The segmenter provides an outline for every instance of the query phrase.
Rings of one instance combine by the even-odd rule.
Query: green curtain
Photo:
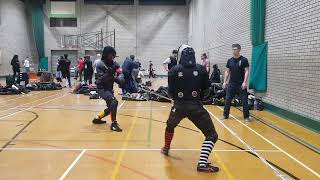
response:
[[[265,39],[265,24],[266,6],[266,0],[251,0],[251,42],[253,46],[256,46],[261,44],[264,43]]]
[[[48,71],[48,57],[42,57],[44,58],[40,58],[39,67],[39,69],[43,70]]]
[[[37,0],[29,0],[31,7],[32,25],[33,33],[39,57],[39,60],[45,57],[44,44],[44,22],[43,5],[41,1]],[[39,64],[41,63],[40,61]]]
[[[250,73],[249,88],[256,91],[260,91],[265,92],[267,89],[267,63],[268,45],[265,41],[265,27],[266,5],[266,0],[251,0],[251,37],[252,51],[252,55]]]
[[[267,89],[267,57],[268,47],[268,43],[263,43],[263,44],[253,47],[252,56],[252,62],[250,74],[250,78],[249,85],[250,89],[253,89],[257,91],[266,91]]]

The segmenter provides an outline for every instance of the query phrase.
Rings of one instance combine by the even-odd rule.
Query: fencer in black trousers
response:
[[[193,122],[197,128],[201,130],[205,137],[202,147],[200,157],[198,162],[197,169],[200,172],[218,172],[219,168],[208,163],[208,159],[215,144],[218,139],[218,135],[208,112],[204,108],[201,102],[201,98],[205,89],[209,88],[209,81],[208,74],[202,65],[196,64],[194,49],[187,45],[183,45],[179,48],[178,57],[179,64],[170,70],[168,76],[169,94],[175,101],[170,113],[165,132],[165,144],[162,150],[162,154],[169,155],[170,146],[174,133],[175,127],[179,124],[182,119],[187,118]]]
[[[117,112],[118,102],[114,95],[113,87],[114,83],[115,82],[123,85],[124,82],[119,79],[119,77],[116,77],[116,72],[119,67],[120,69],[120,66],[113,60],[116,56],[116,52],[114,48],[109,46],[108,46],[104,48],[102,58],[100,63],[98,63],[96,68],[97,72],[96,77],[97,91],[99,96],[106,101],[107,107],[104,111],[100,112],[97,116],[92,122],[95,124],[103,124],[107,122],[101,119],[109,115],[110,115],[112,123],[110,127],[112,131],[121,132],[122,130],[119,126],[117,120]]]

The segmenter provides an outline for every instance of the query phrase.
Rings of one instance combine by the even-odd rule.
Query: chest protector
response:
[[[199,67],[200,66],[196,66],[188,68],[178,65],[179,66],[173,78],[174,78],[175,86],[174,99],[178,101],[191,101],[196,100],[194,101],[200,100],[201,88],[204,74]]]

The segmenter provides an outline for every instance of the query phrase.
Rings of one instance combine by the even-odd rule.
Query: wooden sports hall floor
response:
[[[71,89],[64,89],[60,91],[52,91],[32,92],[26,95],[8,96],[0,96],[0,164],[0,180],[30,179],[34,180],[53,179],[73,179],[77,180],[114,179],[132,180],[157,179],[279,179],[269,167],[253,154],[243,142],[254,148],[253,152],[257,153],[275,167],[281,174],[286,175],[288,179],[319,179],[320,165],[320,155],[305,147],[275,130],[258,121],[245,124],[242,118],[242,113],[237,109],[232,109],[231,119],[220,122],[216,118],[222,116],[222,108],[215,106],[207,106],[219,135],[219,139],[209,160],[220,167],[220,172],[215,174],[197,173],[196,166],[203,137],[197,128],[188,120],[184,120],[176,130],[172,145],[171,157],[164,157],[160,152],[164,139],[165,124],[171,107],[171,103],[122,101],[118,95],[119,105],[118,120],[124,131],[120,133],[110,132],[110,119],[106,125],[92,125],[91,120],[99,111],[104,109],[106,103],[102,100],[89,100],[88,96],[70,94]],[[265,118],[309,143],[320,148],[320,135],[282,119],[267,112],[259,112],[258,115]],[[162,79],[153,81],[158,86],[166,81]]]

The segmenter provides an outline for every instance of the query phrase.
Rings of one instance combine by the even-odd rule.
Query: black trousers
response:
[[[150,71],[149,72],[149,78],[152,78],[150,77],[155,78],[155,75],[153,70],[152,70]]]
[[[238,85],[230,84],[227,89],[226,92],[226,97],[224,109],[224,115],[225,117],[229,117],[230,111],[231,102],[232,100],[235,96],[237,93],[241,97],[243,105],[243,114],[244,118],[249,118],[249,111],[248,100],[248,96],[247,89],[243,90],[241,87],[241,85]]]
[[[122,90],[124,94],[127,93],[136,93],[138,91],[135,85],[134,80],[131,74],[132,73],[130,73],[126,71],[127,72],[123,72],[125,81],[124,88],[123,86]]]
[[[70,75],[70,71],[66,71],[68,72],[62,72],[62,77],[67,79],[68,81],[69,87],[71,87],[71,82]]]
[[[175,103],[171,110],[167,124],[166,131],[172,133],[174,132],[175,127],[179,124],[182,119],[187,118],[192,121],[195,126],[202,131],[206,138],[212,138],[216,140],[218,137],[218,135],[208,112],[204,109],[202,104],[200,103],[202,102],[185,102],[181,103]]]
[[[98,89],[97,91],[99,96],[106,101],[107,107],[104,111],[106,116],[111,115],[111,119],[112,121],[116,121],[117,116],[117,112],[118,102],[116,98],[114,96],[113,92],[106,90],[102,89]]]
[[[84,72],[84,79],[85,83],[89,82],[89,84],[92,84],[92,77],[93,73],[85,71]]]
[[[79,76],[80,78],[80,83],[82,80],[83,70],[78,70],[76,77],[76,80]]]
[[[20,82],[20,70],[13,70],[13,73],[14,81],[19,84]],[[17,80],[16,78],[17,76]]]

